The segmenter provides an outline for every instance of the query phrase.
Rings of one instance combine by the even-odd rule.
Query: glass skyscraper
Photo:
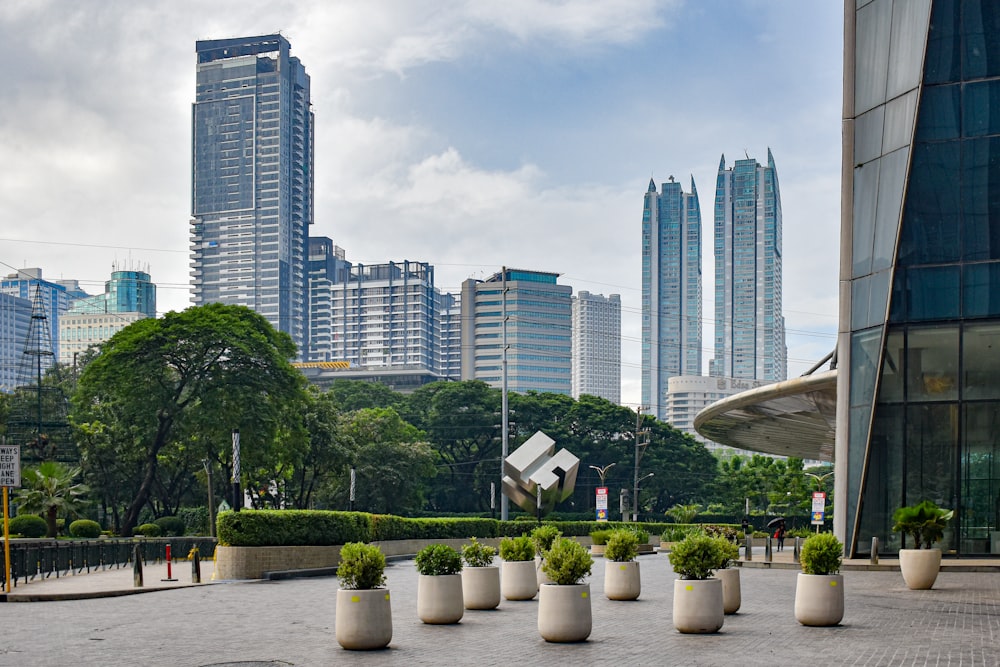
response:
[[[784,320],[782,313],[782,216],[778,180],[773,157],[769,148],[766,167],[751,158],[736,161],[731,169],[727,169],[724,154],[720,161],[716,186],[714,237],[715,272],[715,352],[710,364],[710,376],[775,381],[785,380],[787,360]]]
[[[308,227],[313,221],[313,118],[310,99],[310,80],[298,58],[289,56],[290,44],[281,34],[196,42],[197,70],[196,100],[193,106],[191,260],[193,302],[198,305],[214,302],[244,305],[261,314],[278,329],[289,333],[299,348],[299,358],[306,358],[308,325],[307,288]]]
[[[665,419],[668,378],[681,375],[700,375],[702,363],[702,286],[701,263],[702,255],[700,206],[693,177],[690,194],[683,192],[681,185],[671,177],[658,194],[652,178],[645,194],[642,223],[642,355],[641,401],[659,419]]]

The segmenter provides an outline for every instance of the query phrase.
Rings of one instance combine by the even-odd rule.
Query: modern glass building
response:
[[[642,335],[641,400],[658,419],[664,419],[668,378],[681,375],[700,375],[702,371],[702,282],[701,267],[702,255],[700,206],[693,177],[690,193],[684,193],[680,184],[671,177],[658,194],[652,178],[645,194],[642,223]]]
[[[101,294],[76,299],[71,302],[70,313],[140,313],[146,317],[156,317],[156,285],[152,283],[149,272],[134,270],[113,270],[110,280],[105,282],[105,291]]]
[[[715,292],[715,314],[714,357],[709,364],[710,376],[776,381],[785,380],[787,369],[784,319],[782,313],[782,215],[778,178],[772,154],[768,148],[767,166],[762,166],[754,159],[737,160],[731,169],[726,169],[725,156],[721,157],[717,179],[714,218]]]
[[[461,300],[462,340],[462,379],[480,379],[497,388],[502,387],[503,325],[506,316],[506,333],[509,391],[522,393],[530,390],[570,395],[571,391],[571,287],[557,284],[558,274],[507,268],[483,281],[470,279],[463,282]]]
[[[32,302],[28,299],[0,292],[0,393],[11,393],[19,384],[19,369],[31,326]]]
[[[27,301],[33,310],[36,297],[40,300],[40,307],[44,316],[44,324],[48,333],[44,340],[44,344],[53,361],[65,363],[69,360],[59,358],[59,324],[61,316],[67,311],[69,304],[66,286],[42,279],[42,268],[24,268],[12,273],[0,280],[0,293],[14,296]],[[24,341],[22,341],[22,349],[18,350],[18,354],[22,353]]]
[[[298,58],[290,56],[290,44],[281,34],[197,42],[196,100],[193,106],[191,258],[192,295],[195,305],[217,302],[244,305],[261,314],[278,329],[289,333],[299,348],[299,357],[305,359],[308,329],[307,278],[308,227],[313,221],[313,116],[310,99],[310,80]]]
[[[584,394],[600,397],[617,404],[621,402],[621,296],[615,293],[607,297],[581,290],[572,298],[571,395],[577,399]]]
[[[956,510],[956,519],[945,535],[944,550],[960,555],[1000,553],[1000,306],[1000,5],[991,0],[853,0],[846,7],[844,203],[841,274],[841,319],[836,460],[837,495],[847,500],[837,530],[846,536],[850,555],[867,554],[874,535],[892,550],[901,547],[900,536],[890,531],[895,508],[927,499]]]

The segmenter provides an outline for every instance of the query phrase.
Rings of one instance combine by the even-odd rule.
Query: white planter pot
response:
[[[538,630],[542,638],[549,642],[576,642],[585,641],[590,635],[592,628],[592,616],[589,584],[562,585],[545,584],[540,587],[538,613]]]
[[[462,576],[458,574],[433,576],[429,575],[418,575],[417,602],[418,617],[426,624],[451,624],[459,622],[464,614],[464,602],[462,582]]]
[[[501,599],[500,572],[499,568],[495,566],[487,566],[483,567],[464,567],[461,574],[465,609],[485,610],[494,609],[499,605]]]
[[[681,633],[713,633],[722,628],[724,621],[724,611],[722,583],[721,579],[711,578],[704,580],[692,580],[676,579],[674,585],[673,612],[674,627]]]
[[[388,645],[392,637],[392,622],[390,602],[390,593],[388,589],[352,590],[339,589],[337,593],[335,627],[336,639],[343,648],[354,650],[367,650],[383,648]]]
[[[714,576],[722,581],[724,612],[726,614],[733,614],[737,612],[741,605],[741,593],[740,570],[736,568],[723,568],[725,569],[716,570]]]
[[[501,565],[501,587],[503,597],[508,600],[532,600],[538,592],[538,582],[535,561],[528,561],[504,561]]]
[[[539,588],[544,584],[549,584],[554,583],[550,577],[546,574],[542,568],[543,560],[540,556],[536,556],[534,561],[536,566],[537,584]]]
[[[908,588],[912,590],[926,590],[932,588],[939,573],[942,556],[940,549],[935,548],[931,549],[900,549],[899,554],[899,560],[901,573]]]
[[[610,560],[606,562],[604,587],[606,597],[611,600],[637,600],[641,591],[640,569],[637,561],[617,562]]]
[[[799,573],[796,582],[794,610],[796,620],[806,626],[833,626],[839,624],[844,614],[844,596],[843,575],[814,575]]]

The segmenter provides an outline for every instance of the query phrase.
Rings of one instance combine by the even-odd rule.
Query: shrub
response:
[[[340,556],[340,563],[337,569],[337,576],[343,589],[361,590],[380,588],[385,585],[385,574],[386,560],[379,547],[359,542],[346,543],[341,549]]]
[[[735,541],[731,540],[724,536],[719,536],[712,538],[717,541],[718,546],[722,556],[722,561],[718,569],[725,569],[731,567],[733,563],[739,559],[739,547]]]
[[[732,526],[711,524],[704,527],[704,532],[711,537],[720,537],[731,542],[736,542],[742,537],[744,537],[743,531]]]
[[[625,562],[634,560],[638,552],[639,539],[635,531],[629,530],[617,530],[611,532],[610,536],[607,541],[605,556],[608,560],[616,562]]]
[[[416,568],[419,574],[433,576],[458,574],[462,568],[462,560],[459,552],[449,546],[442,544],[431,544],[419,551],[416,555],[415,560]]]
[[[184,521],[180,518],[176,516],[163,516],[152,522],[160,527],[162,536],[184,536],[186,528]]]
[[[101,526],[95,521],[85,519],[81,519],[72,522],[69,528],[69,532],[72,537],[94,539],[98,538],[101,534]]]
[[[691,523],[700,512],[702,508],[699,504],[677,504],[668,509],[665,514],[675,521],[676,523],[685,524]]]
[[[559,537],[554,540],[551,547],[543,553],[544,561],[542,568],[556,585],[570,585],[580,583],[591,571],[593,560],[587,549],[577,542],[569,538]]]
[[[696,534],[701,532],[698,527],[690,525],[682,526],[664,527],[660,532],[660,538],[662,542],[679,542],[692,534]]]
[[[649,532],[643,528],[633,524],[626,529],[631,532],[636,536],[638,543],[643,544],[648,544],[649,540]]]
[[[208,508],[204,506],[197,507],[183,507],[178,509],[177,515],[184,523],[185,529],[184,534],[189,535],[210,535],[209,518]]]
[[[720,548],[721,541],[703,534],[690,535],[674,546],[669,556],[674,571],[683,579],[705,580],[712,576],[713,571],[722,567],[725,557]]]
[[[9,532],[29,538],[39,538],[45,536],[47,532],[47,526],[45,521],[42,517],[32,514],[27,514],[23,515],[19,515],[9,520]]]
[[[472,537],[469,544],[463,545],[462,550],[462,558],[465,564],[469,567],[486,567],[492,565],[497,550],[490,546],[479,543],[475,537]]]
[[[811,536],[805,540],[800,553],[800,561],[802,570],[804,574],[827,575],[839,573],[842,561],[843,546],[832,533],[819,533]]]
[[[160,537],[162,533],[161,527],[154,523],[147,523],[137,526],[132,532],[137,535],[141,535],[147,537]]]
[[[609,537],[613,531],[609,529],[594,530],[589,534],[593,545],[606,545]]]
[[[953,511],[940,508],[933,501],[925,500],[915,505],[900,507],[893,515],[894,524],[892,531],[911,535],[914,540],[914,549],[931,548],[933,544],[942,538],[947,524],[953,517]]]
[[[501,539],[499,551],[501,558],[506,561],[528,561],[533,559],[535,554],[535,546],[532,538],[526,535],[522,535],[518,537],[509,537]]]
[[[536,528],[532,531],[531,536],[536,548],[536,553],[544,557],[545,552],[549,550],[556,539],[562,535],[561,531],[553,525],[543,525]]]
[[[298,510],[255,510],[257,511],[224,512],[219,515],[217,523],[219,544],[225,546],[318,546],[339,545],[351,542],[372,542],[372,528],[373,516],[366,513],[352,512]]]

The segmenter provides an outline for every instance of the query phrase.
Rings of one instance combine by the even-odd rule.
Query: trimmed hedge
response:
[[[41,516],[30,514],[19,515],[9,519],[9,529],[10,533],[20,535],[27,538],[40,538],[46,535],[47,531],[47,525],[45,520]]]
[[[514,537],[529,533],[538,525],[534,522],[520,521],[503,521],[487,518],[413,518],[358,512],[307,510],[248,510],[239,512],[224,512],[217,518],[217,535],[221,546],[318,546],[341,545],[351,542],[371,542],[410,539],[451,539]],[[592,531],[637,528],[655,535],[683,528],[702,531],[705,527],[696,523],[686,527],[680,524],[582,521],[542,521],[547,525],[554,525],[567,537],[589,536]]]
[[[71,537],[82,538],[95,539],[99,537],[101,533],[101,525],[95,521],[84,519],[74,520],[70,525],[69,530]]]
[[[160,527],[163,536],[183,536],[186,530],[186,526],[184,520],[176,516],[163,516],[151,522]]]

